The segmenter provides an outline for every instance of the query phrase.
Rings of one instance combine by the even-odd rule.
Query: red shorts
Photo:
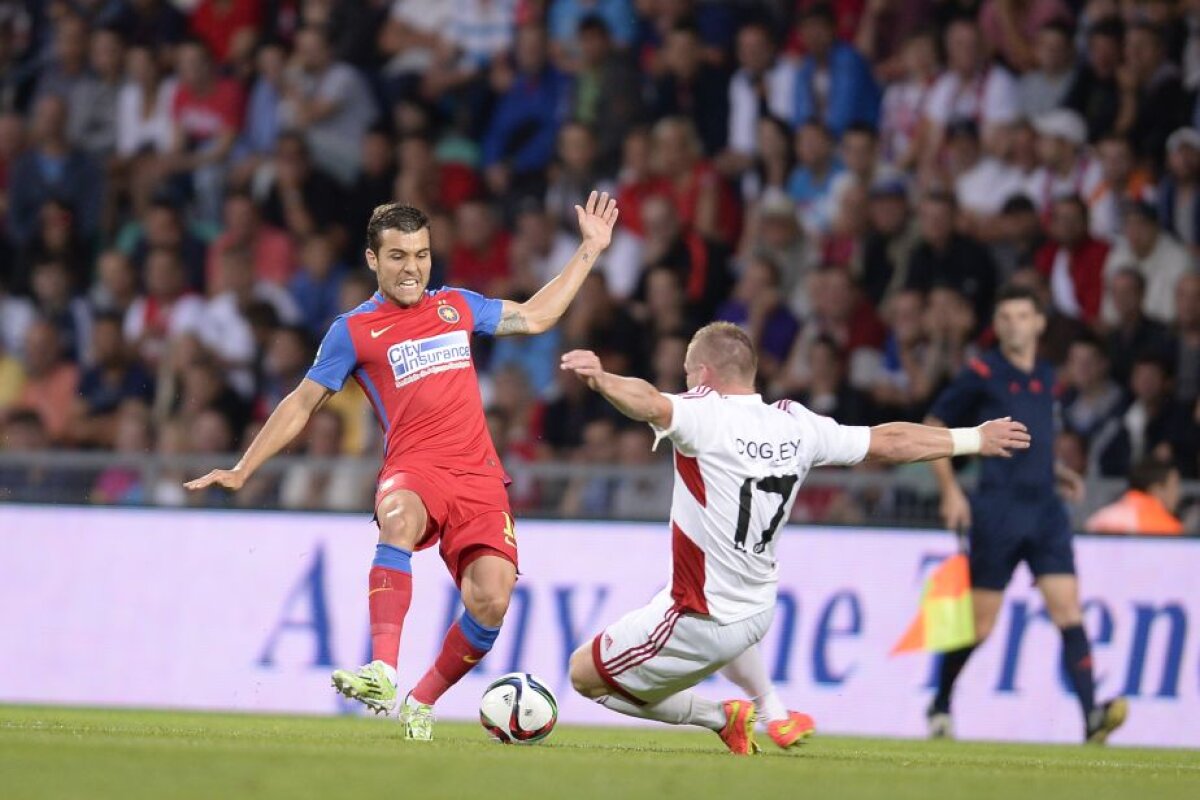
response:
[[[501,478],[424,467],[417,469],[384,471],[377,486],[375,502],[376,509],[386,496],[399,490],[413,491],[422,500],[428,516],[427,529],[415,549],[425,549],[440,541],[440,555],[457,584],[461,584],[463,572],[470,563],[484,555],[498,555],[518,566],[515,532],[506,486]]]

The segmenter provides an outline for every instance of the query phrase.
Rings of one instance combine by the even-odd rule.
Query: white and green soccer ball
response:
[[[529,673],[514,672],[501,676],[488,686],[480,701],[480,721],[485,730],[496,740],[505,744],[532,744],[543,740],[551,734],[557,722],[558,710],[556,698],[544,681]]]

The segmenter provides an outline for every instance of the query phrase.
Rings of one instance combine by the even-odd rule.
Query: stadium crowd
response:
[[[991,298],[1007,282],[1033,287],[1050,313],[1043,354],[1059,368],[1063,432],[1056,444],[1060,459],[1084,475],[1123,477],[1148,455],[1171,463],[1188,479],[1200,466],[1200,9],[1196,0],[739,0],[0,0],[0,430],[5,451],[56,448],[211,454],[238,450],[303,375],[332,317],[369,297],[375,285],[362,257],[364,225],[375,204],[401,199],[431,213],[435,286],[447,283],[510,299],[530,295],[566,261],[577,240],[573,208],[594,186],[619,196],[619,235],[558,329],[537,337],[476,342],[490,427],[506,462],[652,463],[649,432],[621,425],[600,399],[557,371],[558,353],[577,346],[597,350],[609,369],[644,376],[666,392],[683,388],[682,354],[691,331],[712,318],[743,324],[760,347],[763,393],[794,398],[847,424],[919,418],[941,386],[990,343]],[[351,386],[320,412],[293,452],[324,456],[373,453],[379,443],[368,402]],[[336,470],[296,467],[261,492],[288,507],[358,508],[370,503],[371,484]],[[582,480],[555,500],[565,514],[645,513],[662,489]],[[187,502],[174,475],[147,486],[136,471],[113,469],[88,479],[96,502]],[[9,472],[0,483],[15,498],[37,477]],[[515,506],[535,505],[537,488],[517,484]]]

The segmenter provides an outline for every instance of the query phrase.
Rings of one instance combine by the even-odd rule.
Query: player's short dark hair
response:
[[[753,342],[743,329],[728,322],[713,322],[699,329],[692,338],[690,347],[696,349],[702,362],[721,375],[746,382],[752,385],[757,371],[757,356]]]
[[[374,209],[367,227],[367,243],[370,250],[377,254],[381,246],[382,236],[385,230],[395,230],[405,233],[415,233],[430,226],[429,218],[425,213],[411,205],[393,202],[378,206]]]
[[[1130,472],[1129,479],[1129,485],[1131,489],[1145,492],[1156,486],[1166,483],[1171,473],[1176,469],[1174,465],[1168,461],[1152,456],[1148,456],[1137,463]]]
[[[1028,287],[1010,284],[1003,287],[996,296],[995,306],[997,310],[1002,303],[1017,301],[1026,301],[1032,304],[1037,314],[1044,314],[1045,312],[1040,299],[1036,293]]]

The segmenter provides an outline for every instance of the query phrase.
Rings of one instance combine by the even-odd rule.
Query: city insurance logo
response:
[[[432,374],[449,370],[467,368],[471,362],[470,342],[466,330],[456,330],[444,334],[423,339],[410,340],[392,345],[387,352],[389,364],[393,371],[396,387],[401,387]]]

